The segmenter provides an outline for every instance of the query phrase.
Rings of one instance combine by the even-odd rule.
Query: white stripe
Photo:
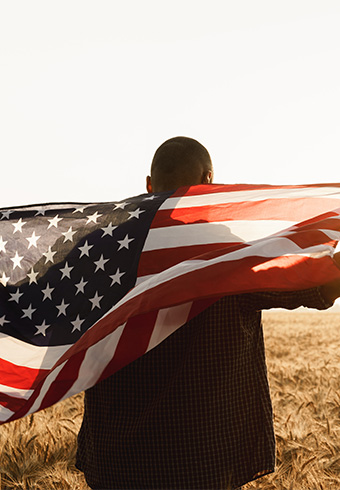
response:
[[[79,370],[78,376],[74,383],[67,393],[61,399],[65,399],[93,386],[97,382],[103,371],[114,355],[116,348],[126,324],[123,324],[114,331],[87,349],[84,359]]]
[[[165,248],[176,248],[182,246],[187,246],[218,243],[249,242],[260,239],[279,232],[294,225],[297,222],[287,221],[271,220],[251,221],[246,220],[240,221],[230,221],[207,223],[198,223],[150,229],[144,245],[143,251],[150,251]]]
[[[179,327],[185,324],[188,318],[192,304],[192,301],[181,305],[165,309],[159,310],[153,332],[148,346],[147,351],[153,348],[165,339]]]
[[[5,422],[15,413],[0,404],[0,422]]]
[[[28,412],[25,413],[25,416],[38,410],[39,410],[45,396],[50,386],[54,381],[57,377],[59,373],[62,369],[66,363],[68,361],[65,361],[54,369],[54,370],[50,372],[48,376],[46,378],[43,384],[40,392],[38,396],[31,407]]]
[[[54,346],[38,346],[27,343],[13,337],[7,336],[6,334],[0,333],[1,360],[2,359],[17,365],[20,360],[20,365],[31,368],[38,369],[49,369],[53,367],[55,363],[72,345]]]
[[[236,191],[206,194],[196,196],[170,197],[160,206],[159,210],[206,206],[226,203],[231,203],[249,201],[259,201],[269,199],[291,199],[311,197],[310,198],[340,199],[340,189],[337,187],[320,187],[288,189],[289,188],[270,189],[264,189]]]
[[[28,399],[31,395],[33,392],[33,390],[22,389],[10,387],[11,386],[1,385],[0,383],[0,392],[4,394],[18,398],[24,399]]]

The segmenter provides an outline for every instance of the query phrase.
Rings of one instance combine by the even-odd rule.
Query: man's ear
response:
[[[153,191],[152,189],[151,178],[152,177],[148,176],[146,178],[146,188],[148,193],[152,193]]]
[[[202,180],[202,184],[208,184],[212,183],[212,179],[213,177],[212,172],[211,170],[207,172],[203,175]]]

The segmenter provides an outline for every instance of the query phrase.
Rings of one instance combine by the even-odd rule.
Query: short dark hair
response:
[[[151,180],[153,188],[158,191],[175,189],[182,186],[198,184],[203,175],[213,171],[210,155],[206,148],[196,140],[188,137],[178,136],[165,141],[156,151],[151,164]]]

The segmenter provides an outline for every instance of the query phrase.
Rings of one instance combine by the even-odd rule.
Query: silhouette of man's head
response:
[[[150,176],[147,177],[147,188],[148,192],[159,192],[173,190],[182,186],[204,184],[211,183],[213,178],[213,168],[210,156],[206,148],[197,141],[191,138],[185,137],[175,137],[164,142],[156,151],[152,161]]]

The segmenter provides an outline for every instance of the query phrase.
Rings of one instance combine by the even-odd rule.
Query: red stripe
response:
[[[40,406],[40,410],[46,408],[53,404],[58,400],[62,399],[65,394],[67,393],[74,383],[78,376],[80,368],[85,356],[86,351],[80,351],[70,358],[67,363],[58,374],[56,378],[52,383],[43,399],[43,400]]]
[[[307,220],[313,215],[318,216],[320,221],[320,215],[327,212],[332,208],[336,209],[339,205],[339,199],[305,198],[295,198],[293,199],[269,199],[261,201],[248,201],[181,208],[159,210],[154,218],[150,228],[157,228],[180,225],[191,223],[216,222],[238,220],[250,220],[254,221],[256,216],[256,221],[267,220],[280,220],[297,222]]]
[[[0,405],[12,411],[13,412],[18,412],[27,402],[25,399],[19,398],[2,393],[0,393]]]
[[[113,359],[107,366],[101,375],[100,380],[104,379],[113,372],[117,372],[117,371],[138,358],[146,352],[154,327],[157,317],[158,311],[152,311],[130,319],[124,329],[117,346]]]
[[[208,258],[216,257],[226,253],[226,243],[215,243],[213,244],[209,244],[184,246],[173,249],[163,249],[150,251],[146,251],[141,254],[138,270],[137,277],[141,277],[146,275],[155,274],[165,270],[181,262],[192,259],[197,259],[204,260],[205,256],[208,252],[211,253]],[[234,250],[234,247],[241,248],[248,245],[243,244],[229,243],[228,251]]]
[[[36,369],[18,365],[2,359],[0,359],[0,384],[13,387],[19,389],[31,389],[35,388],[40,381],[46,376],[49,371],[44,369]]]

